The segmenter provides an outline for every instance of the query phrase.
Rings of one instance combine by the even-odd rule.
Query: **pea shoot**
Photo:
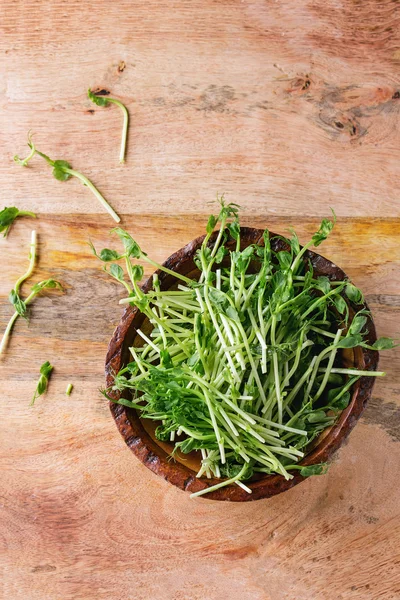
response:
[[[37,384],[33,397],[29,406],[33,406],[37,398],[45,393],[47,389],[49,378],[53,368],[49,361],[45,361],[40,368],[40,377]]]
[[[40,156],[53,168],[52,173],[57,180],[62,182],[66,181],[72,177],[79,179],[93,194],[99,201],[105,209],[118,224],[120,222],[120,218],[114,210],[94,185],[85,175],[73,169],[69,162],[62,160],[53,160],[48,156],[37,149],[32,140],[32,136],[28,133],[28,145],[30,148],[30,153],[24,160],[14,155],[14,161],[21,166],[27,167],[30,160],[37,154]]]
[[[127,138],[129,121],[129,114],[127,109],[124,104],[120,101],[114,98],[108,96],[98,95],[89,89],[88,90],[87,95],[90,100],[98,106],[105,107],[110,104],[114,104],[118,106],[121,110],[123,114],[123,122],[121,142],[119,161],[121,163],[125,163],[125,158]]]
[[[20,288],[24,281],[32,275],[36,258],[37,240],[36,231],[32,231],[29,258],[29,265],[27,271],[16,282],[9,295],[9,300],[15,310],[7,325],[0,344],[0,355],[5,351],[13,326],[18,317],[20,316],[27,320],[29,316],[28,307],[37,295],[46,289],[53,289],[57,288],[62,290],[61,284],[57,281],[53,279],[47,279],[33,285],[30,293],[24,301],[20,294]]]
[[[152,261],[131,236],[121,228],[114,229],[124,249],[93,250],[111,276],[123,285],[128,295],[119,302],[136,306],[146,316],[150,329],[137,328],[137,337],[130,351],[132,359],[114,378],[110,391],[124,391],[124,397],[114,401],[136,409],[142,417],[157,422],[156,438],[173,443],[172,454],[198,452],[202,464],[196,477],[213,477],[221,481],[191,496],[199,496],[228,485],[238,485],[251,494],[251,487],[243,483],[255,474],[278,474],[289,480],[297,470],[304,477],[326,473],[327,464],[301,465],[311,443],[327,428],[331,427],[350,402],[352,386],[363,376],[381,376],[385,373],[343,367],[342,351],[359,346],[376,350],[395,347],[392,338],[381,338],[370,347],[365,340],[368,311],[362,306],[350,322],[349,303],[362,304],[362,293],[350,281],[334,281],[315,273],[306,250],[323,242],[332,230],[335,220],[324,219],[309,243],[302,248],[294,231],[290,239],[274,239],[266,229],[260,244],[242,245],[238,206],[221,201],[220,214],[209,217],[204,240],[195,257],[199,277],[191,279]],[[146,294],[140,286],[144,268],[136,263],[138,259],[146,261],[163,272],[175,276],[176,286],[163,291],[158,275],[153,276],[151,288]]]

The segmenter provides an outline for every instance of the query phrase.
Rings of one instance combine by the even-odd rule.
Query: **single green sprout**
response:
[[[29,161],[37,154],[43,158],[53,168],[52,175],[59,181],[67,181],[72,176],[80,180],[83,184],[89,188],[105,209],[118,224],[120,222],[120,218],[114,210],[90,180],[83,174],[73,169],[68,161],[62,160],[53,160],[48,156],[38,150],[33,143],[32,138],[28,136],[28,146],[30,147],[31,151],[25,159],[21,159],[16,155],[14,157],[14,161],[21,166],[27,166]]]
[[[120,153],[119,160],[121,164],[125,162],[126,147],[128,130],[129,120],[129,114],[127,109],[124,104],[120,101],[113,98],[97,95],[93,92],[89,88],[87,94],[89,99],[98,106],[105,107],[111,103],[116,105],[122,110],[123,116],[123,124],[121,142]]]
[[[15,312],[11,317],[7,325],[0,344],[0,355],[3,353],[6,347],[14,324],[19,315],[26,319],[28,318],[28,306],[34,299],[38,295],[45,289],[52,289],[56,288],[63,289],[60,283],[52,279],[42,281],[36,284],[31,288],[31,292],[25,300],[22,300],[20,293],[20,288],[23,282],[30,277],[33,271],[36,257],[37,237],[35,231],[32,230],[29,259],[29,265],[26,273],[19,278],[10,293],[9,297],[10,303],[14,306]]]
[[[73,384],[69,383],[67,386],[65,393],[68,396],[70,396],[73,389]]]
[[[33,397],[29,406],[33,406],[37,398],[45,393],[47,389],[49,378],[53,368],[49,361],[45,361],[40,368],[40,377],[37,384]]]
[[[290,468],[292,470],[300,470],[300,475],[304,477],[308,477],[318,475],[322,475],[326,474],[329,468],[329,463],[317,463],[319,464],[308,465],[310,466],[295,465],[291,465]]]

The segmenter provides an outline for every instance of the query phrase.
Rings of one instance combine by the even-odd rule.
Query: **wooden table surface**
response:
[[[104,383],[103,366],[108,341],[120,317],[120,288],[104,274],[87,246],[89,238],[100,248],[108,244],[112,220],[79,181],[57,182],[39,157],[25,170],[12,163],[14,153],[25,154],[27,130],[33,129],[38,148],[53,157],[65,159],[89,176],[115,207],[128,231],[159,261],[202,232],[218,191],[243,206],[243,223],[284,233],[292,224],[305,242],[332,205],[338,216],[337,226],[321,252],[341,266],[365,292],[380,334],[400,337],[400,203],[399,199],[400,5],[389,0],[296,0],[117,0],[110,2],[3,0],[0,7],[0,186],[2,203],[38,212],[38,220],[19,219],[6,240],[0,239],[0,327],[4,329],[12,311],[6,295],[26,268],[31,228],[38,229],[40,257],[31,282],[52,276],[64,282],[65,294],[47,292],[33,304],[30,323],[17,322],[5,358],[1,361],[0,594],[6,600],[392,600],[400,598],[400,348],[381,356],[381,367],[388,375],[376,383],[372,401],[326,476],[311,479],[280,497],[243,505],[194,500],[150,473],[126,448],[98,390]],[[131,117],[127,163],[118,165],[121,115],[117,107],[97,108],[85,98],[88,86],[104,87],[127,104]],[[47,395],[29,407],[40,365],[49,359],[55,367]],[[71,398],[63,394],[68,382],[75,384]]]

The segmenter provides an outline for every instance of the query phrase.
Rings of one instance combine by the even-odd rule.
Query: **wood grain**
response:
[[[398,197],[400,14],[396,1],[325,1],[207,0],[82,2],[4,0],[0,6],[0,176],[2,203],[38,211],[38,221],[19,220],[6,240],[0,239],[0,329],[4,328],[11,312],[6,295],[26,266],[31,227],[38,229],[40,254],[33,282],[53,274],[65,284],[65,294],[47,292],[33,304],[30,325],[18,321],[0,371],[2,385],[0,445],[0,597],[9,600],[162,600],[398,600],[400,596],[400,540],[398,486],[400,474],[400,349],[381,355],[380,365],[388,376],[376,383],[372,401],[327,476],[310,480],[281,496],[247,506],[195,501],[150,473],[127,450],[97,389],[103,385],[103,367],[107,344],[120,317],[118,286],[107,278],[87,247],[89,237],[98,247],[110,246],[109,230],[113,223],[84,187],[75,181],[58,183],[39,159],[24,170],[11,161],[14,153],[24,153],[27,129],[33,128],[38,147],[56,158],[65,158],[93,179],[123,218],[123,224],[159,262],[202,232],[217,191],[243,205],[244,224],[284,233],[293,224],[304,242],[333,205],[339,217],[337,228],[320,252],[344,269],[364,291],[380,335],[400,336],[400,213]],[[117,164],[121,117],[118,108],[100,109],[84,98],[88,86],[103,86],[128,104],[131,118],[127,164]],[[41,362],[48,359],[56,366],[47,395],[28,408]],[[70,398],[63,394],[68,381],[76,386]]]

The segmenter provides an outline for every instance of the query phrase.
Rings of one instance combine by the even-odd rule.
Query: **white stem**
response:
[[[19,289],[23,282],[32,274],[35,262],[36,256],[36,251],[37,237],[36,232],[34,229],[31,234],[31,240],[29,258],[30,261],[28,269],[25,274],[18,279],[14,287],[16,294],[19,294]]]
[[[252,490],[240,481],[236,481],[235,483],[244,490],[248,493],[251,494],[252,492]]]
[[[77,178],[82,181],[82,183],[88,187],[96,197],[105,209],[112,217],[118,224],[121,219],[110,205],[100,193],[97,189],[88,178],[79,172],[68,168],[64,168],[65,172]]]
[[[2,354],[5,349],[7,345],[8,339],[14,323],[18,317],[18,312],[15,312],[12,316],[9,322],[3,335],[3,337],[0,346],[0,355]]]

